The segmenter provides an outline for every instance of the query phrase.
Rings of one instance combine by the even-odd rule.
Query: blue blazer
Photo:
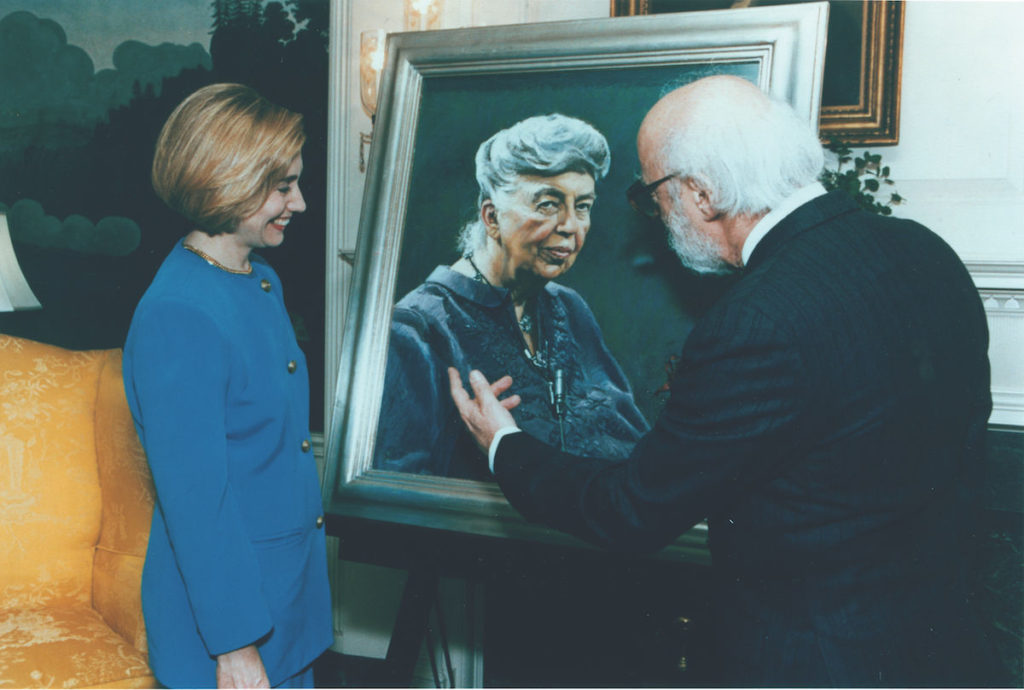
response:
[[[717,589],[716,622],[725,683],[750,686],[936,686],[985,684],[993,664],[967,602],[971,530],[983,476],[983,439],[991,407],[986,319],[978,293],[960,259],[937,236],[914,222],[868,215],[839,191],[806,203],[782,221],[758,244],[741,279],[695,326],[687,340],[664,413],[626,462],[595,462],[557,453],[524,433],[505,437],[496,456],[496,476],[509,501],[526,516],[614,549],[655,551],[706,516]]]
[[[156,484],[157,498],[142,581],[142,594],[151,664],[160,683],[173,687],[215,687],[216,655],[256,643],[273,685],[302,670],[334,641],[318,473],[309,443],[308,376],[305,360],[296,342],[277,275],[262,259],[253,255],[251,275],[231,274],[177,245],[168,256],[136,309],[125,346],[123,370],[128,402]]]

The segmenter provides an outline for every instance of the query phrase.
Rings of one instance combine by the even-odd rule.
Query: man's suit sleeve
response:
[[[231,651],[255,642],[272,630],[273,621],[262,588],[261,569],[246,532],[245,522],[230,480],[225,419],[231,353],[216,324],[189,304],[162,303],[141,314],[128,345],[133,367],[132,385],[137,396],[144,434],[142,439],[155,483],[158,501],[201,638],[211,656]]]
[[[793,336],[756,309],[739,307],[723,308],[703,320],[689,337],[665,408],[651,432],[644,436],[626,461],[599,460],[563,454],[524,433],[510,435],[500,442],[495,462],[495,475],[509,502],[526,517],[606,547],[626,551],[649,551],[661,548],[697,522],[725,508],[750,486],[777,474],[799,442],[804,400],[801,358]]]

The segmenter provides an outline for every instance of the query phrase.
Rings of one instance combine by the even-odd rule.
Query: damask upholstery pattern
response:
[[[109,627],[98,613],[87,605],[63,608],[45,607],[0,610],[0,687],[29,688],[46,688],[155,687],[155,682],[142,654]]]
[[[122,388],[119,350],[77,352],[0,334],[0,683],[0,687],[152,687],[155,682],[146,663],[139,586],[152,509],[153,491],[144,456],[136,437]]]

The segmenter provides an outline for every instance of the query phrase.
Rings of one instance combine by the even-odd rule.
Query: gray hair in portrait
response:
[[[586,121],[555,113],[525,119],[493,135],[480,145],[475,156],[476,176],[479,187],[478,207],[486,200],[495,199],[501,192],[516,188],[519,176],[530,175],[549,177],[571,172],[589,174],[596,182],[606,175],[610,166],[610,148],[604,136]],[[486,234],[482,222],[477,218],[463,226],[458,238],[458,247],[461,253],[466,254],[483,245]]]
[[[716,99],[695,105],[697,110],[687,127],[677,129],[666,143],[663,154],[667,169],[684,178],[689,177],[715,191],[716,211],[730,215],[750,215],[764,212],[776,206],[794,191],[817,180],[824,166],[824,152],[816,133],[804,118],[800,117],[788,103],[768,98],[759,117],[755,118],[735,107],[729,107],[727,99]]]

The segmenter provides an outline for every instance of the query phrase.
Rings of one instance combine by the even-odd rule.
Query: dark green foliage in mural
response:
[[[92,60],[82,48],[68,44],[64,29],[57,23],[23,11],[10,14],[0,19],[0,93],[4,94],[3,105],[0,109],[0,151],[18,151],[32,145],[58,149],[89,140],[95,126],[105,119],[109,110],[128,104],[135,97],[137,85],[159,89],[163,79],[190,68],[211,68],[210,57],[198,42],[188,46],[167,44],[153,47],[129,40],[119,46],[113,56],[115,68],[95,71]]]
[[[97,254],[113,256],[126,256],[134,252],[140,242],[140,229],[132,219],[118,216],[105,217],[95,224],[86,217],[75,214],[69,216],[62,222],[53,216],[46,215],[39,203],[29,199],[21,199],[9,209],[0,204],[0,212],[8,214],[10,225],[13,229],[12,239],[17,242],[58,249],[66,249],[87,254]]]

